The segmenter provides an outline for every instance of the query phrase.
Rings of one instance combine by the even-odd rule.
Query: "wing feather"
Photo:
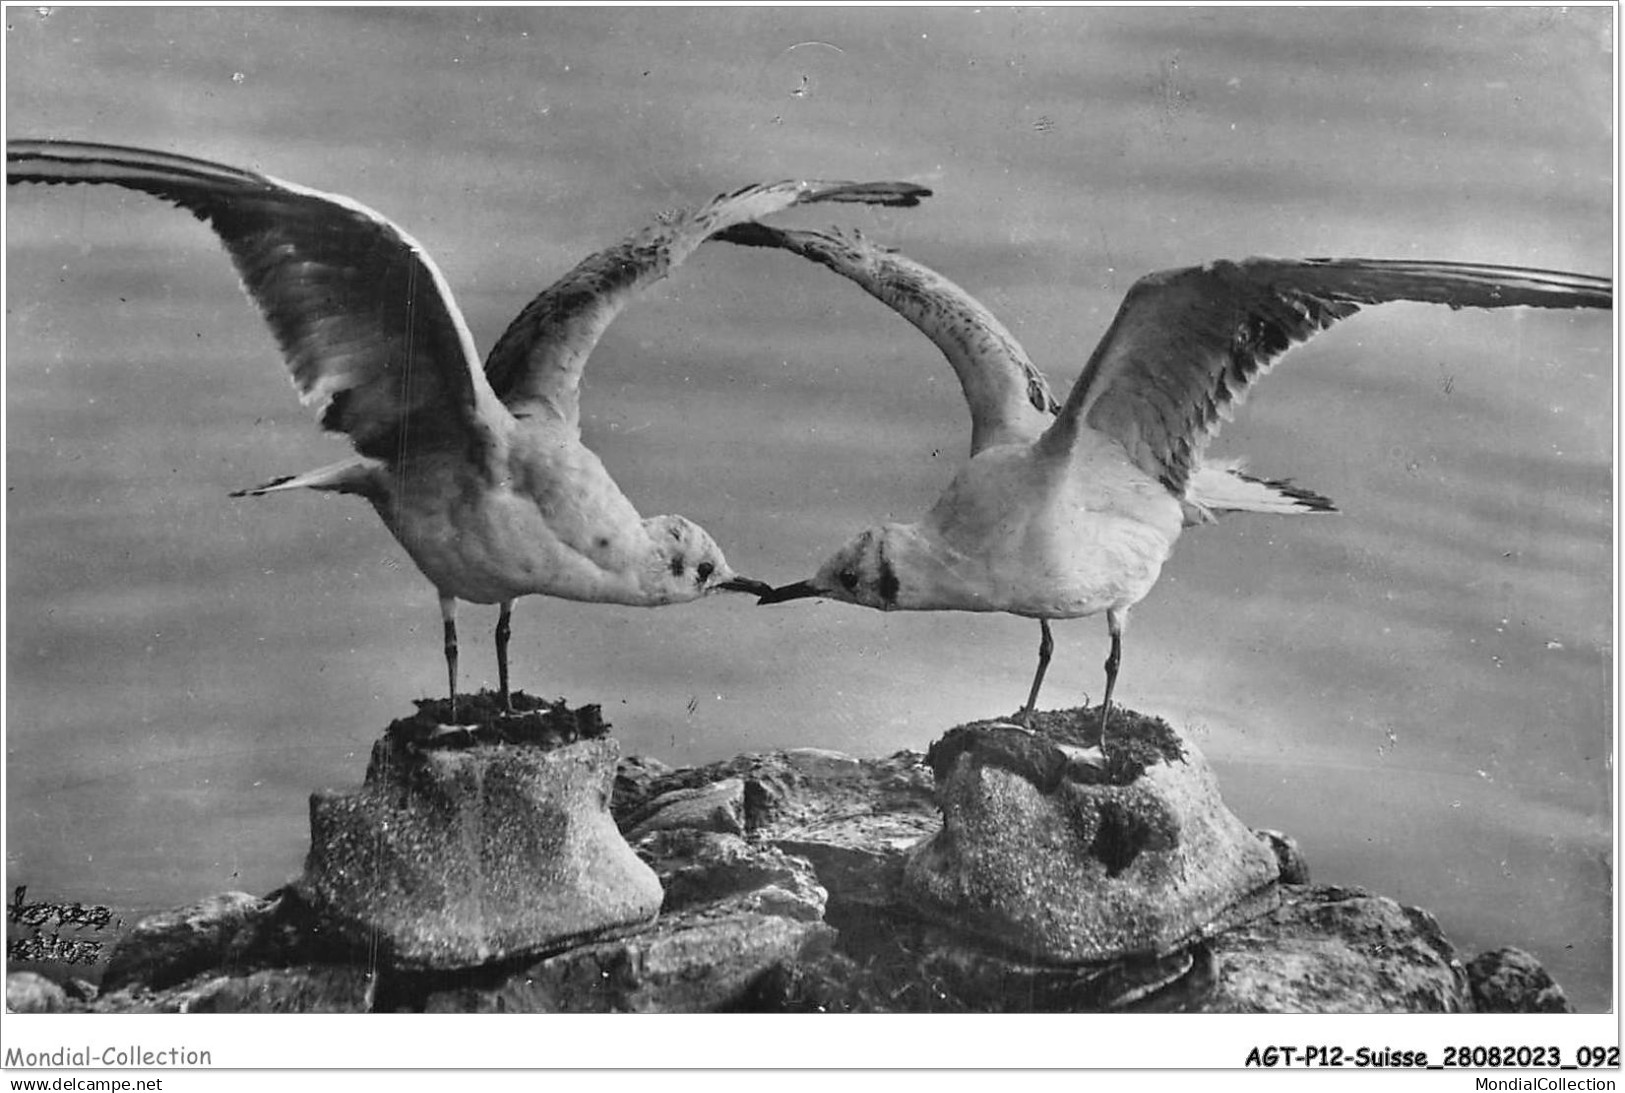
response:
[[[905,207],[916,205],[932,191],[914,184],[786,181],[746,187],[717,197],[697,211],[669,215],[611,247],[589,256],[528,304],[499,339],[485,364],[486,375],[501,401],[518,416],[546,412],[572,428],[579,427],[579,384],[586,360],[607,327],[636,294],[674,269],[710,236],[731,226],[809,202],[851,202]]]
[[[948,359],[959,380],[972,416],[972,455],[991,445],[1015,440],[1030,441],[1042,431],[1059,407],[1046,381],[1014,336],[973,296],[941,274],[888,248],[873,244],[857,232],[787,230],[746,222],[718,234],[715,238],[741,245],[781,248],[820,263],[851,280],[898,313],[926,335]]]
[[[353,200],[207,161],[150,150],[66,141],[14,140],[7,143],[8,183],[108,184],[146,193],[184,208],[211,227],[227,249],[248,293],[273,331],[302,401],[314,410],[323,428],[347,434],[360,453],[389,460],[408,447],[488,442],[505,415],[478,368],[473,340],[442,276],[421,245],[382,216]]]
[[[1286,351],[1365,306],[1396,301],[1436,302],[1455,309],[1470,307],[1610,308],[1613,283],[1604,277],[1523,268],[1434,261],[1343,259],[1282,260],[1254,258],[1150,274],[1132,286],[1107,332],[1075,384],[1059,417],[1041,442],[1051,448],[1069,448],[1080,423],[1120,440],[1138,466],[1182,496],[1205,446],[1250,388]]]

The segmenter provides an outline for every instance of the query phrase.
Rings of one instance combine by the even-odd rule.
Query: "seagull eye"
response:
[[[699,564],[696,568],[696,572],[699,580],[702,584],[710,578],[715,568],[713,563],[707,561]]]
[[[858,583],[858,575],[854,570],[848,569],[842,571],[838,574],[838,578],[843,586],[850,592],[856,590]]]

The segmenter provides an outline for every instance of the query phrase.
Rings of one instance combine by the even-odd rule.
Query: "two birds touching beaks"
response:
[[[971,295],[940,274],[852,231],[786,230],[760,223],[766,216],[810,202],[913,207],[932,192],[913,183],[794,181],[749,186],[658,221],[581,262],[522,309],[481,365],[471,334],[439,270],[417,242],[378,213],[350,199],[216,163],[156,151],[64,141],[8,141],[8,183],[107,184],[147,193],[182,207],[212,226],[277,340],[299,396],[326,429],[348,435],[356,457],[238,493],[255,496],[301,488],[353,494],[369,502],[440,595],[449,688],[455,703],[457,675],[456,601],[499,604],[496,640],[501,702],[509,704],[508,646],[514,600],[528,594],[647,607],[687,602],[721,591],[752,593],[771,604],[814,595],[880,609],[1006,612],[1039,620],[1039,659],[1022,714],[1033,713],[1053,649],[1050,621],[1105,613],[1111,638],[1100,727],[1109,719],[1128,611],[1150,591],[1183,528],[1232,510],[1284,515],[1334,511],[1321,495],[1202,458],[1205,446],[1246,391],[1288,349],[1365,306],[1404,299],[1460,307],[1610,308],[1613,288],[1608,278],[1514,267],[1413,260],[1246,259],[1153,273],[1135,283],[1062,404],[1011,333]],[[710,535],[683,516],[642,517],[580,437],[579,384],[589,354],[619,310],[708,240],[783,250],[831,268],[882,301],[931,339],[955,370],[971,414],[970,457],[923,518],[864,529],[806,580],[775,588],[735,573]]]

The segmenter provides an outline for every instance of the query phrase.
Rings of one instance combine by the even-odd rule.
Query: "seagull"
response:
[[[49,140],[7,142],[8,183],[108,184],[146,193],[182,207],[214,229],[277,341],[302,402],[315,412],[323,429],[347,434],[358,456],[232,494],[249,497],[302,488],[358,495],[370,503],[438,593],[452,706],[457,692],[456,601],[500,604],[495,634],[501,706],[511,711],[507,654],[513,604],[522,595],[650,607],[687,602],[721,591],[765,594],[771,586],[734,573],[710,535],[682,515],[641,516],[580,436],[579,385],[587,358],[607,326],[638,291],[661,278],[717,230],[808,202],[856,202],[909,208],[931,193],[913,184],[791,181],[749,186],[717,197],[696,211],[674,213],[584,260],[529,302],[497,342],[482,370],[470,332],[442,274],[420,244],[378,213],[351,199],[200,159],[131,147]]]
[[[1248,476],[1237,462],[1203,462],[1204,448],[1250,388],[1290,348],[1368,305],[1408,300],[1462,307],[1610,308],[1612,281],[1582,274],[1443,261],[1249,258],[1152,273],[1135,282],[1062,405],[1015,338],[981,303],[946,277],[857,233],[801,231],[741,223],[715,237],[737,244],[785,249],[840,272],[929,336],[956,372],[971,414],[971,455],[933,507],[915,522],[883,524],[861,532],[826,561],[813,578],[776,588],[760,604],[818,596],[880,609],[1006,612],[1040,621],[1037,670],[1018,720],[1029,725],[1053,650],[1050,621],[1105,613],[1110,639],[1099,733],[1106,734],[1129,610],[1150,592],[1184,527],[1210,522],[1227,511],[1294,514],[1336,511],[1328,499],[1289,482]]]

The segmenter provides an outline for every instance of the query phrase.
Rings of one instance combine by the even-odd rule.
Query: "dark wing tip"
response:
[[[1291,479],[1268,479],[1250,475],[1237,471],[1236,476],[1242,480],[1257,483],[1273,490],[1291,499],[1307,511],[1316,512],[1339,512],[1337,506],[1328,498],[1315,492],[1294,484]]]
[[[911,183],[894,181],[854,183],[843,186],[837,191],[824,195],[823,200],[834,201],[850,201],[894,207],[916,207],[927,197],[933,196],[933,191],[926,187]]]
[[[237,498],[260,495],[293,480],[294,475],[283,475],[257,486],[231,491],[227,496]]]
[[[778,229],[753,221],[746,221],[731,225],[713,234],[710,238],[717,241],[724,241],[738,245],[771,248],[780,246],[784,234]]]
[[[896,193],[894,200],[886,203],[902,207],[913,207],[918,205],[926,198],[934,196],[934,191],[927,187],[906,183],[893,183]]]

